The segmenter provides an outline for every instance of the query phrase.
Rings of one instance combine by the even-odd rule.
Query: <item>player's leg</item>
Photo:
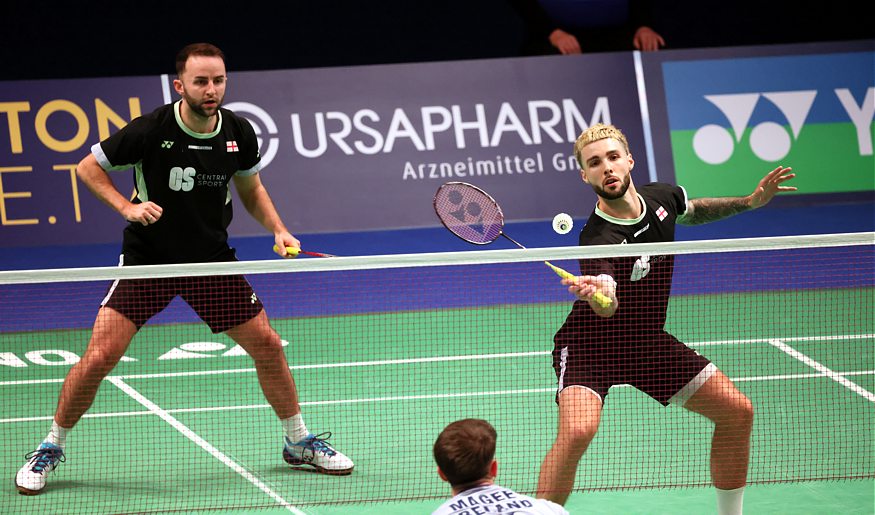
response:
[[[597,432],[602,408],[602,399],[591,389],[579,386],[571,386],[562,390],[558,396],[559,412],[559,421],[557,437],[542,463],[538,480],[537,497],[547,499],[560,504],[565,503],[573,488],[579,461]]]
[[[747,476],[750,442],[754,414],[751,401],[741,392],[736,387],[726,375],[718,370],[684,403],[684,408],[705,416],[714,422],[715,426],[712,439],[711,458],[712,481],[717,488],[728,490],[744,486]]]
[[[243,348],[254,360],[259,382],[266,398],[282,422],[286,434],[284,442],[283,457],[286,462],[292,465],[308,465],[313,467],[319,472],[336,475],[345,475],[352,472],[354,465],[349,458],[332,447],[327,441],[331,434],[325,433],[314,435],[309,431],[304,423],[299,404],[296,386],[287,363],[280,338],[270,325],[263,309],[253,318],[226,331],[229,336]]]
[[[271,327],[265,313],[262,309],[256,316],[226,331],[226,334],[245,350],[254,361],[259,383],[268,402],[280,419],[285,419],[301,413],[296,386],[288,365],[282,345],[280,336]]]
[[[754,413],[752,403],[743,393],[739,391],[728,377],[717,369],[711,376],[683,405],[686,409],[709,418],[715,424],[712,439],[710,469],[714,486],[718,489],[720,513],[740,513],[742,489],[746,483],[750,450],[750,438],[752,430]]]
[[[301,413],[296,386],[288,365],[280,337],[271,326],[261,303],[248,282],[243,276],[216,276],[187,279],[181,295],[215,333],[224,332],[246,351],[254,362],[260,386],[266,398],[281,421],[285,434],[283,453],[284,460],[291,465],[310,465],[320,472],[329,474],[344,475],[351,473],[354,465],[350,459],[333,448],[327,441],[331,433],[312,434],[307,428]]]
[[[61,427],[72,428],[92,404],[102,380],[108,375],[121,359],[137,331],[136,325],[122,314],[110,307],[104,307],[99,310],[88,346],[80,361],[72,366],[64,381],[54,419]]]
[[[66,434],[92,405],[101,382],[115,366],[124,354],[137,329],[134,323],[112,308],[104,307],[99,310],[89,343],[83,356],[69,371],[63,384],[52,426],[49,434],[39,448],[27,456],[28,461],[16,474],[16,485],[20,493],[27,495],[37,495],[45,486],[48,474],[64,461],[64,450]]]

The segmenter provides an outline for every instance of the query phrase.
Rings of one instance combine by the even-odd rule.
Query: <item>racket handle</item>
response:
[[[603,308],[607,308],[612,305],[612,300],[608,297],[600,292],[596,292],[593,297],[597,304]]]
[[[300,254],[308,255],[315,257],[337,257],[330,254],[326,254],[308,251],[303,250],[298,248],[286,246],[286,251],[292,258],[296,257]],[[274,252],[279,253],[279,248],[276,244],[273,247]]]
[[[596,292],[593,297],[597,304],[603,308],[607,308],[612,304],[612,300],[601,292]],[[557,275],[563,279],[571,279],[575,276],[563,269],[554,265],[547,261],[543,262],[552,269]]]

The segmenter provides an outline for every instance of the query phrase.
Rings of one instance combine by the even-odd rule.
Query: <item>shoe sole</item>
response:
[[[21,486],[17,484],[16,479],[12,480],[15,482],[17,490],[18,490],[19,494],[23,495],[32,496],[38,495],[41,491],[42,490],[32,490]]]
[[[302,462],[296,462],[284,460],[290,465],[297,470],[320,473],[322,474],[342,476],[351,474],[354,468],[336,470],[324,468],[314,464],[301,461]],[[312,469],[306,468],[301,467],[312,467]]]

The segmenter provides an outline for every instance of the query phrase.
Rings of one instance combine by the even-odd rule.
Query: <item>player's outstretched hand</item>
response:
[[[787,191],[795,191],[798,189],[793,186],[782,186],[781,184],[795,177],[795,175],[789,167],[778,166],[764,177],[750,196],[750,203],[751,209],[756,209],[768,203],[777,193]]]

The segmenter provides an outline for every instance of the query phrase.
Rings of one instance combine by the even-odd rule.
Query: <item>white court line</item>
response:
[[[814,369],[852,391],[872,402],[875,403],[875,394],[872,393],[853,382],[849,380],[841,374],[835,372],[829,368],[791,347],[780,340],[773,339],[768,342],[773,346]]]
[[[335,368],[381,366],[407,364],[512,358],[550,355],[552,351],[531,351],[527,352],[483,354],[455,356],[443,356],[370,361],[293,365],[288,368],[292,370]],[[181,372],[142,374],[127,374],[110,376],[125,379],[143,379],[198,376],[203,375],[222,375],[236,373],[255,373],[255,368],[243,368],[241,369],[209,370]],[[855,334],[849,335],[800,337],[781,338],[783,342],[833,341],[869,339],[875,339],[875,334]],[[737,345],[761,343],[770,343],[771,339],[764,338],[760,339],[748,339],[689,342],[686,344],[693,347],[727,345]],[[0,386],[41,384],[63,382],[63,378],[53,379],[0,381]]]
[[[117,377],[113,377],[108,380],[125,393],[148,409],[152,413],[158,416],[221,462],[232,469],[291,512],[297,515],[307,515],[293,506],[254,475],[229,457],[213,446],[167,412]]]
[[[556,387],[518,390],[504,390],[483,392],[413,395],[411,396],[397,396],[321,401],[300,401],[301,406],[316,406],[378,402],[393,402],[429,399],[438,400],[454,398],[530,394],[535,394],[555,392]],[[163,411],[170,414],[236,411],[271,408],[269,404],[246,405],[164,409]],[[803,374],[789,374],[730,378],[734,382],[749,382],[793,380],[823,378],[823,373],[807,373]],[[87,413],[82,418],[102,418],[153,415],[151,411],[139,411],[135,412],[122,412],[97,414]],[[0,424],[9,423],[39,421],[51,421],[53,416],[46,416],[0,419]],[[848,376],[875,375],[875,370],[843,372],[839,375]],[[621,388],[629,385],[616,385]]]

